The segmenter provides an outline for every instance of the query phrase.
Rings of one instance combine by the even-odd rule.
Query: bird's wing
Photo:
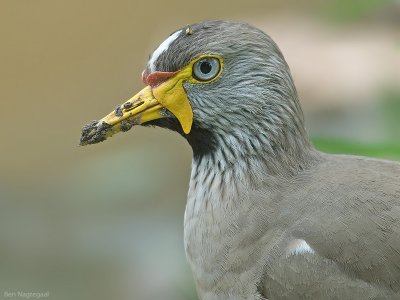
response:
[[[305,240],[317,255],[336,263],[340,270],[349,276],[383,288],[387,288],[396,292],[400,291],[400,163],[347,156],[327,156],[325,162],[320,164],[313,172],[306,184],[299,187],[297,196],[304,195],[299,201],[304,201],[309,208],[307,212],[301,216],[292,228],[294,236]]]
[[[326,300],[333,299],[349,300],[360,299],[399,299],[400,295],[388,289],[379,287],[356,278],[352,278],[342,271],[340,267],[332,260],[325,258],[314,252],[315,253],[298,253],[290,255],[283,255],[276,260],[270,267],[269,273],[265,274],[263,289],[260,291],[265,299],[322,299]]]

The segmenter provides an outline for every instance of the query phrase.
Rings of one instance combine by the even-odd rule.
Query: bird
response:
[[[101,142],[121,131],[127,131],[136,125],[166,128],[179,133],[191,146],[193,152],[192,165],[184,221],[184,245],[187,259],[192,271],[199,298],[204,300],[241,299],[400,299],[400,162],[341,154],[329,154],[318,151],[313,145],[305,128],[304,118],[299,98],[289,67],[277,45],[266,33],[246,23],[234,21],[212,20],[184,26],[174,32],[153,51],[142,74],[145,87],[102,119],[91,122],[83,127],[80,144],[85,145]]]

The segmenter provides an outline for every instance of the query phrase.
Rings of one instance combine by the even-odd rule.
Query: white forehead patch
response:
[[[314,251],[308,244],[305,240],[301,239],[297,239],[292,241],[291,241],[288,246],[287,251],[288,255],[299,255],[307,253],[313,254],[315,253]]]
[[[176,40],[182,31],[183,30],[179,30],[171,35],[163,42],[160,45],[153,53],[150,60],[149,59],[149,64],[150,72],[154,72],[155,70],[155,63],[161,54],[167,50],[172,43],[172,42]]]

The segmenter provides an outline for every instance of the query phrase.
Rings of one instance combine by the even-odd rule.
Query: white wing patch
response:
[[[308,253],[314,254],[315,252],[314,251],[308,244],[305,240],[301,239],[297,239],[290,242],[287,248],[287,254],[290,255],[299,255],[303,254]]]
[[[151,72],[154,72],[155,70],[155,63],[161,54],[167,50],[169,50],[168,49],[172,42],[176,40],[182,31],[183,30],[180,30],[176,32],[168,37],[165,41],[160,44],[158,48],[154,51],[149,61],[149,67]]]

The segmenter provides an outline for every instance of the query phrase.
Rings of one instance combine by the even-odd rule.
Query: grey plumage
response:
[[[275,43],[264,33],[245,24],[215,21],[193,25],[193,35],[179,39],[158,61],[157,70],[173,71],[179,69],[201,53],[221,54],[225,60],[224,74],[217,82],[207,85],[186,84],[185,88],[192,105],[197,125],[211,132],[217,146],[212,152],[194,159],[185,218],[185,245],[188,259],[193,271],[201,299],[382,299],[395,298],[400,286],[400,164],[350,156],[336,156],[319,153],[310,144],[304,128],[303,116],[288,66]],[[296,255],[287,254],[290,241],[305,240],[315,252]]]
[[[184,223],[185,229],[185,248],[200,298],[205,300],[234,299],[400,299],[400,163],[352,156],[330,155],[318,152],[311,144],[304,128],[303,114],[289,69],[278,47],[265,33],[246,24],[222,21],[209,21],[192,25],[191,35],[186,34],[184,29],[177,32],[166,49],[152,56],[146,72],[160,71],[173,72],[180,70],[195,58],[206,53],[223,57],[224,67],[221,76],[215,81],[205,84],[185,82],[184,87],[194,114],[192,130],[188,135],[184,134],[173,114],[166,112],[167,118],[151,121],[143,125],[156,125],[175,130],[182,134],[192,146],[194,155]]]

